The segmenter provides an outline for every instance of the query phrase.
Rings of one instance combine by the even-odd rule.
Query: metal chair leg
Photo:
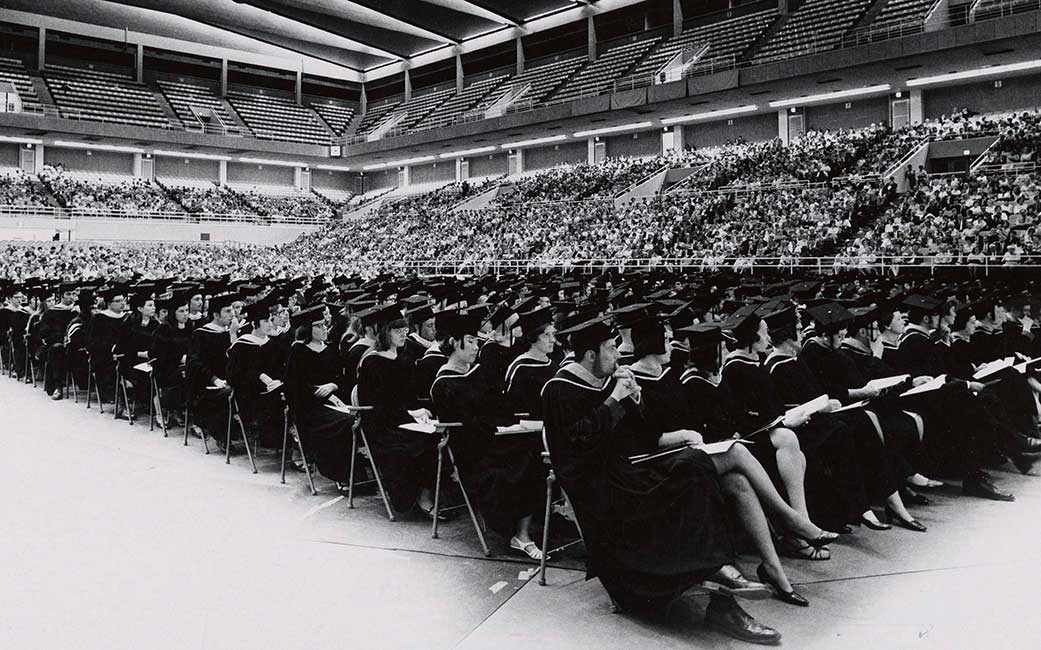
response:
[[[374,455],[365,435],[363,429],[359,428],[359,433],[361,437],[363,446],[366,451],[373,471],[377,486],[384,503],[390,521],[396,521],[396,517],[391,507],[390,502],[383,485],[382,478],[375,461]]]
[[[453,453],[450,446],[447,446],[447,452],[450,460],[467,509],[485,556],[489,557],[491,554],[486,542],[481,525],[471,502],[458,467],[456,464]]]
[[[449,434],[446,432],[441,438],[437,446],[437,464],[434,495],[433,515],[432,522],[432,539],[438,539],[438,523],[440,507],[440,490],[442,477],[444,450],[448,442]]]
[[[554,486],[556,479],[554,471],[551,469],[547,475],[546,482],[546,495],[542,543],[543,555],[540,561],[539,576],[539,585],[546,586],[546,563],[548,552],[550,522],[552,507],[553,486]]]
[[[229,397],[226,437],[226,464],[230,464],[231,436],[232,414],[231,401]]]
[[[352,429],[352,439],[349,474],[348,497],[348,509],[353,509],[353,495],[355,480],[355,465],[358,452],[357,441],[358,433],[356,424]]]
[[[286,452],[288,444],[288,417],[286,417],[284,426],[283,437],[283,441],[281,453],[281,476],[280,480],[281,484],[285,484],[286,462]]]
[[[234,419],[238,422],[243,441],[245,445],[247,453],[251,466],[253,474],[257,474],[258,470],[255,463],[254,454],[252,453],[251,446],[240,414]]]
[[[297,431],[297,435],[295,438],[296,443],[298,446],[305,469],[305,472],[308,479],[312,496],[318,495],[318,493],[314,483],[314,479],[311,470],[310,464],[304,452],[302,442],[299,437],[299,431]]]
[[[154,431],[155,413],[154,402],[155,394],[155,382],[152,373],[148,373],[149,381],[149,395],[148,399],[149,403],[149,411],[148,415],[149,429],[150,432]],[[165,437],[165,430],[164,435]]]
[[[134,425],[134,414],[128,394],[125,381],[120,381],[119,385],[123,395],[124,404],[126,408],[126,413],[129,427]],[[122,379],[121,375],[119,379]]]

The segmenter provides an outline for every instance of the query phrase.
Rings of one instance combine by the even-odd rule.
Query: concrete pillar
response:
[[[683,30],[683,14],[681,2],[680,0],[673,0],[673,36],[679,36]]]
[[[462,169],[463,165],[463,158],[457,158],[455,161],[455,182],[459,183],[463,181]]]
[[[46,44],[46,28],[41,26],[38,30],[37,68],[37,70],[43,70],[45,66]]]
[[[587,139],[587,163],[591,165],[596,164],[595,155],[595,151],[596,137],[591,137]]]
[[[133,153],[133,178],[141,178],[142,174],[142,162],[143,154],[139,153]]]
[[[788,113],[787,109],[780,109],[777,114],[778,116],[778,137],[786,147],[789,143],[789,130]]]
[[[412,86],[411,82],[410,69],[406,67],[404,70],[404,98],[405,102],[411,101],[412,97]]]
[[[136,78],[138,83],[144,83],[144,48],[143,44],[136,44],[135,62]]]
[[[778,10],[779,14],[783,16],[789,14],[791,10],[789,5],[791,4],[790,0],[778,0]]]
[[[302,68],[296,71],[295,88],[295,100],[298,105],[302,105],[302,77],[303,73]]]
[[[911,124],[921,124],[924,120],[924,98],[922,89],[909,90],[909,97],[910,101],[909,108],[909,118]]]
[[[461,53],[457,51],[455,55],[455,63],[456,75],[455,79],[456,85],[456,93],[458,94],[462,93],[464,86],[464,70],[461,57]]]
[[[596,60],[597,54],[596,32],[594,19],[592,15],[587,16],[587,34],[588,60],[592,62]]]
[[[676,126],[668,127],[662,132],[662,155],[667,155],[673,152],[682,152],[684,148],[684,128],[681,124]]]
[[[525,68],[525,57],[522,39],[519,35],[515,40],[516,46],[516,74],[519,75],[523,73]]]
[[[228,79],[228,61],[226,58],[221,60],[220,89],[221,97],[226,97],[227,93]]]
[[[405,166],[401,169],[401,173],[399,176],[399,185],[403,187],[407,187],[411,185],[411,170],[410,166]]]
[[[366,87],[364,82],[361,87],[360,97],[359,102],[359,111],[362,116],[367,112],[367,96]]]
[[[35,152],[33,163],[33,173],[38,174],[42,173],[44,164],[45,145],[40,144],[38,145],[33,145]]]
[[[519,174],[525,172],[524,149],[516,149],[509,153],[507,157],[507,167],[508,175]],[[511,170],[509,166],[510,157],[514,157],[516,161],[516,169]]]
[[[220,160],[218,167],[218,184],[222,186],[227,183],[227,160]]]

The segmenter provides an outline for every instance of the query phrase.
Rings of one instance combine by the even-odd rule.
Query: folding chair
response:
[[[189,433],[191,422],[190,418],[191,414],[192,388],[190,379],[186,377],[185,384],[185,402],[183,442],[184,447],[189,445]],[[204,431],[202,438],[205,456],[209,454],[208,442]]]
[[[149,432],[154,431],[154,425],[157,418],[163,431],[164,437],[168,437],[166,418],[161,406],[162,393],[158,384],[158,380],[154,365],[154,359],[149,359],[143,364],[139,364],[147,367],[146,373],[148,377],[149,385]]]
[[[442,423],[437,427],[442,436],[437,446],[438,452],[437,468],[435,486],[432,531],[432,538],[437,539],[439,522],[441,481],[443,466],[444,455],[447,451],[448,458],[452,465],[452,472],[451,476],[458,486],[463,497],[464,505],[444,509],[445,511],[462,507],[466,507],[486,558],[491,555],[483,533],[483,528],[472,505],[469,495],[461,476],[460,472],[450,445],[450,429],[462,426],[461,423]]]
[[[103,413],[104,403],[101,396],[96,374],[93,368],[93,363],[92,356],[88,350],[86,353],[88,370],[87,385],[86,389],[87,395],[86,408],[91,409],[91,387],[93,386],[98,403],[99,413]]]
[[[281,463],[281,483],[285,485],[286,463],[286,455],[288,447],[290,409],[287,403],[285,407],[285,423],[283,437]],[[303,448],[302,442],[297,431],[297,435],[293,436],[302,460],[309,483],[312,496],[317,495],[317,490],[315,486],[310,466]]]
[[[32,351],[30,345],[31,334],[27,333],[23,335],[26,359],[25,360],[25,383],[32,383],[33,387],[37,387],[37,382]]]
[[[253,474],[258,473],[253,454],[238,407],[237,402],[234,396],[234,390],[228,395],[228,421],[226,439],[226,464],[230,464],[232,420],[238,423],[240,431],[252,469]]]
[[[539,574],[539,585],[546,586],[546,562],[551,553],[555,554],[579,543],[584,543],[581,528],[571,503],[561,486],[560,490],[561,498],[554,501],[554,490],[557,480],[552,464],[545,432],[543,428],[543,444],[544,450],[542,454],[543,463],[549,468],[546,480],[546,495],[542,544],[543,556],[540,561]],[[563,516],[574,522],[579,534],[579,539],[568,542],[552,550],[548,548],[549,542],[550,522],[555,503]]]
[[[134,423],[134,416],[133,407],[131,404],[126,387],[126,382],[120,369],[120,359],[124,355],[114,354],[113,359],[115,363],[115,370],[114,374],[115,378],[114,403],[114,419],[118,419],[120,395],[122,392],[124,406],[125,406],[128,423],[132,427]]]
[[[78,403],[79,391],[78,384],[76,380],[74,369],[74,364],[72,361],[72,355],[68,355],[66,361],[66,370],[63,389],[64,394],[63,397],[68,397],[70,385],[74,399],[74,403]],[[86,349],[80,348],[75,351],[75,355],[81,355],[86,358]]]
[[[352,429],[352,444],[348,493],[348,508],[353,510],[353,493],[355,485],[355,462],[359,450],[369,461],[377,487],[386,509],[390,521],[396,521],[396,518],[384,488],[381,475],[366,437],[362,420],[362,412],[374,410],[372,406],[363,406],[359,405],[357,386],[352,389],[350,410],[357,414]],[[361,448],[357,443],[361,439]]]

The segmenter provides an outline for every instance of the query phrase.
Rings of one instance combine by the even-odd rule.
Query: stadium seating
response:
[[[312,101],[309,105],[326,123],[333,131],[337,136],[343,136],[347,131],[355,114],[355,107],[349,106],[327,100],[323,101]]]
[[[502,93],[495,93],[507,76],[503,75],[480,80],[465,87],[461,93],[450,98],[435,109],[425,118],[414,126],[414,130],[424,130],[441,127],[454,122],[459,116],[469,112],[485,98],[493,96],[499,97]]]
[[[229,185],[227,189],[238,195],[244,204],[260,215],[281,223],[325,221],[335,216],[335,211],[326,201],[310,192],[275,186],[251,185]]]
[[[29,110],[41,104],[30,77],[22,62],[17,59],[0,57],[0,81],[13,83],[25,109]]]
[[[162,80],[157,80],[156,84],[163,95],[174,109],[178,117],[186,128],[195,129],[203,128],[203,124],[192,109],[206,109],[215,114],[227,129],[229,133],[235,133],[241,130],[228,112],[221,98],[209,87],[201,83],[178,82]]]
[[[70,172],[49,165],[44,167],[41,178],[63,207],[82,212],[106,213],[111,212],[130,215],[152,212],[179,212],[181,206],[169,196],[161,186],[155,183],[118,174],[80,171]]]
[[[191,179],[169,178],[161,181],[167,188],[171,196],[188,212],[203,215],[255,215],[256,213],[239,195],[230,191],[226,188],[218,186],[211,182]]]
[[[332,138],[326,130],[319,122],[317,116],[308,108],[297,104],[291,99],[273,96],[228,91],[227,100],[257,138],[322,145],[330,144]]]
[[[902,26],[920,25],[924,20],[928,12],[935,3],[935,0],[889,0],[871,24],[871,29],[892,29]]]
[[[311,188],[314,193],[340,207],[344,207],[350,204],[356,195],[352,192],[347,190],[320,188]]]
[[[455,94],[455,89],[452,87],[422,94],[415,94],[410,101],[400,104],[390,115],[386,120],[400,120],[392,127],[392,131],[405,131],[421,121],[448,99]]]
[[[586,66],[571,78],[549,98],[554,102],[563,102],[582,97],[603,94],[612,90],[614,81],[625,74],[652,47],[659,41],[659,37],[619,44],[601,53],[595,61]]]
[[[63,116],[79,119],[125,123],[140,126],[158,128],[171,128],[170,120],[164,113],[151,89],[147,86],[121,74],[53,65],[48,65],[44,72],[44,79],[53,98]]]
[[[806,0],[789,18],[776,34],[764,44],[754,55],[753,62],[759,64],[832,49],[839,45],[843,37],[870,6],[872,0]]]
[[[644,59],[632,72],[632,76],[650,76],[657,72],[675,56],[689,47],[706,44],[710,47],[702,59],[713,59],[733,56],[739,60],[749,48],[777,18],[777,10],[770,10],[750,14],[694,27],[685,30],[678,36],[667,39]]]
[[[355,133],[358,137],[366,135],[373,130],[393,111],[399,106],[401,100],[394,100],[375,104],[370,104],[362,118]]]
[[[0,168],[0,205],[7,206],[29,207],[34,206],[48,206],[47,197],[33,175],[27,174],[18,169]]]
[[[552,92],[584,65],[588,62],[585,55],[577,55],[542,64],[525,70],[523,74],[517,75],[507,82],[500,92],[491,93],[473,112],[485,110],[505,95],[527,85],[529,90],[520,96],[517,103],[521,105],[534,106],[547,99]]]
[[[1026,12],[1035,11],[1038,9],[1038,3],[1034,0],[979,0],[973,4],[971,12],[974,21],[979,21],[1009,15]]]

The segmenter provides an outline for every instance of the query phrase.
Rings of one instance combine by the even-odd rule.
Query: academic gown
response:
[[[274,449],[281,447],[284,434],[284,405],[282,389],[268,391],[266,386],[260,379],[260,374],[267,374],[271,379],[282,380],[282,372],[277,363],[277,349],[269,339],[260,339],[250,333],[238,337],[228,350],[228,380],[234,390],[234,397],[239,413],[248,435],[258,437],[261,446]]]
[[[108,310],[104,310],[95,313],[90,322],[89,330],[87,334],[87,349],[90,355],[92,369],[102,398],[105,402],[112,403],[114,399],[115,375],[116,363],[113,357],[117,345],[123,334],[125,319],[125,314],[116,314]]]
[[[316,386],[333,383],[340,387],[333,393],[345,403],[350,403],[350,394],[344,390],[346,382],[336,349],[328,345],[319,352],[302,342],[296,342],[291,345],[286,366],[283,390],[305,454],[308,460],[316,464],[320,473],[331,480],[346,484],[349,480],[349,468],[352,439],[353,417],[346,413],[327,408],[328,398],[322,399],[315,395]]]
[[[430,399],[430,389],[438,372],[448,359],[436,345],[425,351],[422,357],[410,365],[407,359],[401,359],[402,364],[411,369],[413,374],[412,381],[415,391],[415,399],[422,404],[428,404]]]
[[[1023,434],[1033,429],[1033,418],[1037,413],[1033,391],[1025,376],[1013,368],[1006,368],[979,380],[986,386],[978,396],[984,403],[991,416],[1001,421],[1006,430]],[[956,335],[949,346],[945,359],[947,376],[967,381],[972,380],[975,372],[974,364],[984,363],[996,360],[974,361],[977,351],[973,346],[971,340]]]
[[[399,352],[403,359],[408,364],[414,365],[421,358],[433,343],[432,341],[427,341],[419,336],[417,332],[411,332],[406,339],[405,345]]]
[[[732,525],[714,465],[706,453],[696,449],[689,449],[634,466],[628,459],[634,433],[625,426],[626,407],[608,398],[615,385],[613,377],[600,386],[589,384],[571,363],[557,372],[543,390],[543,408],[547,440],[555,471],[576,512],[588,551],[587,578],[598,577],[610,595],[626,611],[660,614],[670,602],[729,562],[734,558]]]
[[[159,325],[152,338],[152,343],[149,355],[153,360],[152,366],[161,395],[160,404],[166,410],[179,412],[184,409],[185,391],[185,372],[192,334],[191,322],[187,321],[182,327],[166,322]]]
[[[686,427],[700,432],[707,443],[731,438],[743,430],[736,413],[735,403],[729,390],[722,386],[708,374],[695,367],[689,367],[680,374],[679,379],[682,389],[683,400],[687,406],[685,412],[690,419]]]
[[[886,461],[884,444],[863,412],[850,414],[817,413],[795,431],[801,442],[806,432],[817,445],[803,450],[808,459],[805,483],[808,505],[815,521],[822,521],[827,528],[858,522],[873,500],[880,501],[896,490],[896,481]],[[764,365],[779,397],[787,405],[799,405],[823,395],[833,398],[805,362],[798,357],[786,355],[775,351],[768,356]],[[840,395],[844,389],[835,389]]]
[[[39,332],[47,368],[44,389],[47,394],[51,394],[64,385],[67,368],[67,351],[65,345],[65,335],[72,320],[78,315],[75,308],[58,303],[44,312],[40,319]]]
[[[208,435],[221,441],[225,441],[227,433],[228,397],[231,391],[229,387],[219,389],[213,388],[215,379],[227,380],[227,353],[231,343],[230,333],[226,330],[217,328],[210,324],[193,329],[188,362],[188,376],[193,408],[191,416],[203,429]]]
[[[486,343],[482,346],[478,357],[479,364],[482,368],[482,372],[488,380],[494,382],[494,387],[500,392],[505,392],[505,379],[509,366],[518,355],[518,350],[514,347],[501,345],[493,340]]]
[[[992,460],[997,452],[995,441],[998,436],[990,417],[968,389],[964,381],[950,379],[938,390],[899,398],[901,406],[922,415],[926,422],[925,433],[922,443],[921,470],[928,474],[947,475],[958,478],[969,476]],[[909,326],[896,346],[887,341],[883,346],[882,360],[899,371],[915,377],[926,375],[937,376],[944,373],[944,362],[937,358],[935,347],[929,339],[928,333],[917,327]]]
[[[509,403],[516,413],[527,413],[530,419],[542,420],[542,403],[541,394],[543,387],[555,374],[558,368],[552,359],[540,360],[525,353],[513,360],[508,369],[505,378],[505,393]]]
[[[7,313],[9,330],[9,340],[14,352],[15,375],[19,378],[23,378],[25,374],[28,350],[25,337],[30,314],[26,308],[22,307],[17,309],[4,309]]]
[[[152,346],[152,338],[158,325],[154,319],[150,319],[147,325],[143,325],[139,316],[131,315],[124,322],[123,330],[119,341],[116,346],[116,352],[119,356],[118,364],[121,376],[132,384],[132,397],[137,404],[147,404],[150,393],[149,378],[147,374],[133,368],[147,360],[138,356],[139,351],[147,354]]]
[[[432,404],[439,421],[460,422],[464,425],[450,432],[450,445],[461,474],[478,502],[481,512],[491,528],[507,538],[513,535],[517,521],[525,516],[536,515],[542,511],[545,493],[545,476],[541,459],[542,441],[539,432],[496,436],[496,427],[509,425],[517,422],[502,393],[484,381],[480,366],[476,365],[464,372],[445,366],[440,369],[431,388]]]
[[[405,511],[413,507],[422,487],[432,487],[435,479],[436,459],[435,449],[439,439],[437,435],[401,429],[400,425],[414,421],[407,411],[418,407],[413,381],[413,370],[400,358],[390,359],[374,351],[363,357],[358,369],[358,394],[360,403],[374,409],[362,413],[362,423],[369,445],[382,477],[384,487],[395,510]]]
[[[71,320],[65,334],[65,338],[68,342],[66,346],[66,362],[71,370],[74,381],[79,389],[85,390],[87,386],[87,368],[86,347],[87,333],[94,314],[88,309],[87,313],[80,313]]]
[[[344,341],[341,339],[340,354],[341,363],[343,370],[343,379],[344,383],[342,390],[346,395],[350,395],[352,391],[357,384],[357,376],[358,368],[361,358],[371,349],[371,345],[369,341],[363,338],[355,341],[348,345],[343,345]]]

